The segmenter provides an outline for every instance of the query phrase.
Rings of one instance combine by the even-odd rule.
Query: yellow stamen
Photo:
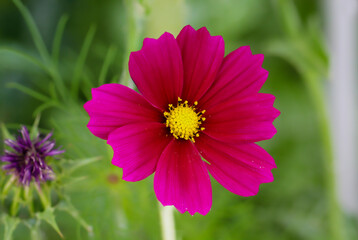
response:
[[[170,131],[176,139],[183,138],[181,139],[190,140],[195,142],[194,137],[199,137],[199,131],[202,131],[206,128],[199,127],[206,118],[201,116],[205,113],[205,110],[201,111],[202,112],[197,112],[196,106],[199,104],[196,100],[192,106],[188,106],[188,101],[184,101],[178,97],[178,102],[176,107],[171,104],[168,105],[168,111],[163,114],[166,119],[165,125],[170,128]]]

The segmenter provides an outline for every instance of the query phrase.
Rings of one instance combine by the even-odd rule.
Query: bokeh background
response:
[[[328,130],[330,102],[326,97],[330,68],[330,57],[326,1],[308,0],[220,0],[101,0],[23,0],[24,4],[33,17],[51,57],[43,58],[38,45],[41,41],[32,39],[34,35],[19,10],[11,0],[0,0],[0,122],[4,123],[15,133],[20,124],[31,125],[36,115],[41,114],[40,126],[44,131],[54,129],[55,137],[66,151],[66,158],[77,159],[100,156],[101,160],[86,166],[69,178],[84,177],[66,187],[75,206],[83,217],[93,228],[93,234],[89,234],[66,213],[58,212],[56,218],[66,239],[161,239],[161,230],[157,204],[152,185],[153,177],[137,183],[121,181],[121,170],[111,165],[111,151],[104,142],[91,135],[86,126],[89,119],[82,107],[83,103],[90,98],[90,89],[104,83],[115,82],[130,84],[127,67],[129,52],[139,50],[144,37],[158,37],[166,31],[176,34],[188,23],[197,29],[205,25],[212,35],[223,35],[227,53],[243,45],[250,45],[253,53],[262,53],[266,56],[263,67],[271,73],[262,91],[276,95],[275,107],[281,111],[281,116],[274,122],[279,132],[273,139],[260,143],[276,159],[277,169],[272,170],[276,181],[261,186],[258,196],[246,198],[234,195],[213,181],[213,204],[211,212],[206,216],[175,213],[177,239],[189,240],[260,239],[337,239],[332,233],[332,222],[336,222],[346,239],[358,239],[358,228],[357,213],[343,206],[336,207],[335,175],[329,175],[334,167],[332,160],[332,144]],[[45,223],[41,225],[43,239],[60,239],[56,232]],[[19,225],[14,239],[29,239],[29,233],[27,227]],[[65,93],[62,97],[58,92],[58,85],[53,79],[60,74]],[[56,67],[56,75],[45,67],[49,64]],[[71,89],[73,82],[78,82],[78,91]],[[64,26],[62,35],[58,27]],[[4,230],[0,225],[0,237]]]

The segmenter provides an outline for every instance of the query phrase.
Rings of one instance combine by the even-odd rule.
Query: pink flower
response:
[[[261,67],[264,57],[261,53],[253,56],[248,46],[241,47],[224,57],[224,42],[222,36],[211,36],[205,27],[195,31],[191,26],[185,26],[176,39],[171,33],[165,33],[158,39],[146,38],[140,51],[130,53],[129,70],[132,78],[141,94],[119,84],[106,84],[92,90],[93,99],[87,102],[84,106],[90,117],[88,128],[96,136],[106,140],[114,151],[112,163],[123,169],[123,179],[127,181],[138,181],[144,179],[154,173],[154,190],[159,201],[164,205],[173,205],[183,214],[186,210],[192,215],[197,212],[204,215],[208,213],[212,204],[212,191],[209,173],[222,185],[231,192],[243,196],[257,195],[260,184],[273,181],[271,169],[276,167],[273,159],[264,149],[253,143],[272,138],[277,131],[271,122],[281,113],[273,107],[275,96],[258,92],[266,80],[268,72]]]

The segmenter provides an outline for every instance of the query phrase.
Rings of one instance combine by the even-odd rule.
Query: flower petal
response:
[[[130,123],[145,122],[160,122],[161,113],[147,102],[140,94],[129,88],[119,84],[112,83],[103,85],[97,88],[92,89],[92,94],[93,98],[84,105],[85,110],[87,111],[90,117],[90,120],[87,126],[94,135],[103,139],[107,139],[109,134],[116,129]]]
[[[24,143],[28,146],[31,146],[31,140],[28,130],[25,126],[22,126],[21,130],[19,131],[21,132]]]
[[[154,188],[157,198],[164,206],[173,205],[182,213],[188,211],[192,216],[197,212],[203,215],[207,214],[211,208],[212,200],[212,192],[210,178],[204,163],[201,158],[198,152],[190,141],[172,140],[164,151],[159,159],[154,179]]]
[[[272,94],[257,93],[254,95],[247,96],[242,98],[238,97],[222,102],[207,109],[205,114],[206,120],[202,127],[205,127],[204,132],[211,137],[224,142],[247,143],[265,140],[272,138],[276,134],[276,129],[272,123],[276,117],[281,113],[272,106],[275,98]]]
[[[230,144],[217,141],[203,134],[197,140],[195,144],[200,153],[210,164],[206,164],[209,171],[216,180],[223,186],[230,191],[234,193],[245,197],[255,195],[258,193],[259,185],[263,183],[273,182],[273,176],[271,172],[271,169],[276,167],[274,160],[263,148],[255,144]]]
[[[184,84],[182,96],[183,99],[193,102],[200,99],[200,98],[212,84],[223,60],[225,52],[225,48],[223,38],[220,36],[211,36],[207,29],[204,27],[196,31],[190,25],[184,27],[177,37],[177,41],[180,48],[183,60],[184,74]]]
[[[132,78],[139,90],[147,100],[157,107],[163,110],[167,109],[169,103],[175,104],[178,98],[181,94],[183,85],[183,68],[181,54],[177,43],[174,37],[169,33],[164,33],[158,40],[147,38],[144,40],[142,49],[139,51],[131,53],[129,61],[129,71]]]
[[[155,170],[159,157],[172,138],[173,137],[167,135],[167,131],[165,125],[161,123],[138,123],[134,124],[130,124],[119,128],[110,134],[107,143],[113,148],[114,154],[112,161],[113,164],[123,169],[123,179],[127,181],[139,181],[151,175]]]
[[[15,150],[16,152],[21,153],[22,153],[22,149],[23,151],[21,144],[20,146],[18,142],[11,139],[6,139],[5,138],[4,143]]]
[[[269,72],[261,67],[264,57],[262,54],[252,55],[251,51],[249,46],[243,46],[227,55],[224,59],[214,83],[199,102],[199,105],[205,107],[212,105],[214,105],[231,98],[235,96],[244,96],[257,93],[260,89],[266,80]]]

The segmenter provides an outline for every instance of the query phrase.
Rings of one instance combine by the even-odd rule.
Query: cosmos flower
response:
[[[224,42],[221,36],[211,36],[205,27],[195,31],[191,26],[186,26],[175,39],[170,33],[165,33],[158,39],[145,38],[141,51],[131,53],[129,61],[129,72],[140,93],[119,84],[106,84],[92,90],[92,100],[88,101],[84,106],[90,117],[88,128],[94,135],[107,141],[114,151],[112,163],[123,169],[123,179],[127,181],[138,181],[144,179],[154,173],[154,188],[157,198],[164,205],[174,205],[182,214],[186,211],[193,215],[197,212],[204,215],[208,213],[212,204],[212,191],[209,173],[222,185],[231,192],[243,196],[251,196],[257,194],[260,184],[273,181],[271,169],[276,167],[273,158],[255,142],[272,138],[277,131],[271,122],[280,114],[273,106],[275,96],[258,92],[266,80],[269,73],[261,67],[263,60],[263,54],[253,55],[248,46],[241,47],[224,57]]]
[[[49,140],[53,133],[50,133],[42,139],[38,135],[35,139],[31,140],[27,127],[23,126],[20,131],[21,135],[17,136],[16,140],[6,139],[4,143],[13,149],[13,151],[5,150],[5,155],[0,157],[1,161],[9,163],[1,167],[10,174],[14,174],[22,185],[29,185],[33,178],[38,183],[53,179],[54,175],[52,168],[46,164],[45,159],[49,156],[54,156],[63,153],[65,150],[54,149],[55,145],[55,140]]]

